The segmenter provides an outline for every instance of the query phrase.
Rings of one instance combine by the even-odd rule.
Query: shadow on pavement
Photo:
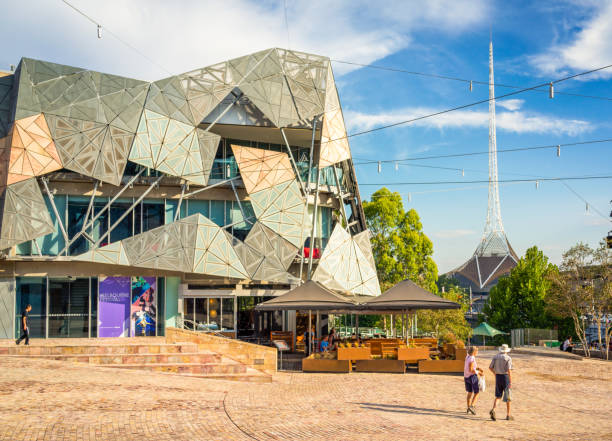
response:
[[[376,410],[385,412],[402,413],[420,415],[441,416],[462,419],[473,419],[478,418],[478,415],[474,416],[469,415],[462,412],[456,412],[437,409],[421,408],[419,407],[387,404],[367,403],[354,403],[360,405],[363,409]]]

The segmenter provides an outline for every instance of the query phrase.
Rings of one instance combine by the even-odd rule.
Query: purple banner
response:
[[[98,309],[98,333],[99,337],[125,337],[129,336],[130,321],[131,289],[131,282],[130,277],[101,277],[99,284]]]

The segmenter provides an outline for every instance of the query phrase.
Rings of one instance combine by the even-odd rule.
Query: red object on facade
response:
[[[321,251],[320,248],[314,248],[313,254],[313,258],[316,259],[320,259],[321,255]],[[310,248],[308,247],[304,247],[304,256],[305,258],[309,258],[310,256]]]

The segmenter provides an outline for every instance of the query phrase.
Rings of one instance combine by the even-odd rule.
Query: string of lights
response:
[[[472,180],[468,181],[422,181],[404,182],[360,183],[359,186],[393,186],[416,185],[429,185],[452,184],[469,184],[488,183],[490,180]],[[498,180],[498,182],[536,182],[541,181],[588,180],[612,179],[612,175],[596,175],[594,176],[574,176],[564,177],[544,178],[536,179],[532,178],[528,179],[527,178],[521,179],[508,179]]]
[[[401,163],[413,161],[433,159],[448,158],[472,156],[489,154],[489,150],[483,151],[438,155],[434,155],[405,158],[400,158],[381,160],[367,159],[363,158],[358,161],[354,161],[355,165],[360,164],[358,165],[377,163]],[[612,138],[605,138],[603,139],[589,140],[585,141],[547,145],[524,147],[497,149],[497,153],[504,152],[513,152],[548,149],[557,149],[559,156],[560,154],[560,149],[564,147],[570,147],[579,146],[612,142]]]
[[[341,60],[333,59],[330,61],[337,63],[387,71],[410,74],[411,75],[427,77],[455,81],[470,84],[469,89],[471,93],[473,84],[490,86],[491,84],[487,81],[480,81],[444,75],[420,72],[407,70],[400,68],[360,63]],[[587,95],[569,92],[556,91],[557,94],[562,95],[609,101],[612,101],[611,97]],[[494,86],[496,87],[516,89],[521,89],[523,86],[509,85],[510,84],[495,83]],[[547,93],[548,91],[540,88],[532,90],[534,92],[538,92]]]

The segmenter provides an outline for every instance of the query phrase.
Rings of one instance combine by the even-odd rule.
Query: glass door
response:
[[[15,331],[17,336],[19,336],[21,329],[22,314],[28,304],[32,305],[32,309],[29,314],[29,320],[30,338],[46,338],[47,306],[47,281],[46,277],[16,277],[16,309],[15,314],[16,318],[15,323],[16,327]]]
[[[71,337],[76,338],[89,337],[89,299],[90,295],[89,278],[79,278],[75,279],[59,278],[49,278],[48,297],[49,310],[48,317],[48,338],[67,338]]]

